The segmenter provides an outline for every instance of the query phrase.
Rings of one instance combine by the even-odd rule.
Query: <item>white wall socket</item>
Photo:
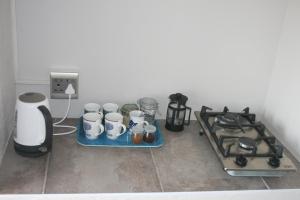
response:
[[[69,83],[72,84],[73,87],[75,91],[75,94],[72,95],[72,99],[78,99],[78,88],[79,74],[76,72],[50,72],[50,93],[51,99],[67,99],[69,98],[67,94],[65,94],[65,91]]]

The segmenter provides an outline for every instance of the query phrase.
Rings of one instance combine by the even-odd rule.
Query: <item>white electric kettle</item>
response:
[[[16,113],[17,129],[15,133],[14,139],[14,143],[15,151],[19,154],[23,156],[35,157],[43,155],[50,151],[52,147],[52,143],[53,127],[51,114],[49,110],[49,102],[46,96],[42,94],[38,93],[24,93],[19,96],[16,103]]]

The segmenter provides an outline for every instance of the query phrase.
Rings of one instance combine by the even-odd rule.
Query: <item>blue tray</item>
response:
[[[111,140],[106,137],[106,132],[103,132],[98,138],[94,140],[90,140],[85,137],[85,134],[83,128],[83,118],[81,117],[77,125],[77,143],[84,146],[99,147],[137,147],[142,148],[157,147],[161,147],[164,143],[164,139],[159,127],[159,122],[155,121],[154,125],[155,125],[157,129],[155,135],[155,141],[152,143],[147,143],[143,141],[141,144],[133,144],[131,140],[131,138],[128,131],[122,135],[120,136],[115,140]]]

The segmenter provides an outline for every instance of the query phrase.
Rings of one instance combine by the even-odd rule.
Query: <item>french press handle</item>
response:
[[[191,109],[190,107],[186,107],[187,110],[189,110],[188,120],[184,122],[184,125],[189,125],[190,123]]]

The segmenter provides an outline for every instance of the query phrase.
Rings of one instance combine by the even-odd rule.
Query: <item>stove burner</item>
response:
[[[251,139],[253,138],[246,137],[243,137],[239,138],[239,146],[244,149],[249,150],[255,150],[256,148],[256,144],[255,140]]]
[[[221,127],[225,128],[234,129],[239,129],[243,131],[241,132],[245,132],[242,126],[243,124],[247,123],[247,120],[239,114],[237,113],[225,113],[224,115],[220,115],[216,116],[215,121],[216,124]]]
[[[222,124],[231,124],[235,125],[237,123],[235,122],[239,120],[239,115],[234,113],[227,113],[221,116],[217,116],[218,122]]]

